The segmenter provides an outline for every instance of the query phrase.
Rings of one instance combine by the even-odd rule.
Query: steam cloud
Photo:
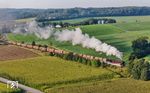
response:
[[[25,27],[25,31],[20,31],[20,28],[15,29],[13,32],[16,33],[27,33],[31,34],[30,33],[34,34],[38,37],[42,39],[48,39],[48,38],[53,36],[56,40],[61,41],[68,41],[72,43],[72,45],[80,45],[78,44],[82,45],[82,47],[94,49],[96,50],[94,51],[106,53],[106,55],[112,55],[117,57],[121,59],[122,59],[123,54],[116,48],[112,46],[102,42],[94,37],[89,37],[89,35],[87,34],[82,34],[82,32],[80,28],[76,28],[75,30],[68,30],[58,31],[54,31],[53,28],[49,27],[42,28],[38,26],[36,22],[35,21],[30,23],[26,26],[28,27]]]

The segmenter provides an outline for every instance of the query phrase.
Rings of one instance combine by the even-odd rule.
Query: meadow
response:
[[[140,22],[149,22],[150,20],[150,16],[117,16],[113,17],[91,17],[83,18],[71,19],[67,20],[53,21],[54,22],[61,22],[59,21],[63,22],[74,23],[78,23],[85,20],[92,18],[111,18],[116,20],[118,24],[119,23],[132,23],[137,21]]]
[[[51,89],[46,90],[50,93],[149,93],[150,89],[150,82],[148,81],[143,81],[130,79],[126,79],[122,78],[124,79],[118,79],[110,80],[95,82],[89,83],[78,85],[71,86],[59,88]]]
[[[108,70],[103,68],[96,68],[88,66],[71,61],[67,61],[59,58],[53,57],[41,56],[43,57],[39,57],[24,59],[9,61],[1,61],[0,64],[0,76],[11,79],[12,80],[16,80],[23,84],[39,89],[43,91],[46,89],[57,87],[65,86],[70,84],[86,82],[102,80],[111,79],[115,77],[120,77],[119,75],[114,72]]]
[[[24,59],[9,61],[4,61],[0,62],[0,76],[1,76],[15,80],[19,80],[23,84],[42,90],[48,93],[149,93],[150,89],[150,83],[148,80],[147,82],[138,80],[120,78],[120,75],[114,72],[114,69],[110,70],[102,68],[96,68],[77,63],[72,61],[67,61],[59,58],[53,57],[43,56],[39,57]],[[136,16],[134,17],[110,17],[117,20],[116,24],[91,25],[85,26],[80,26],[83,32],[89,34],[90,36],[94,36],[102,41],[114,46],[124,53],[123,60],[126,62],[132,50],[131,46],[131,42],[139,37],[144,36],[150,37],[149,35],[150,27],[149,28],[150,20],[150,16]],[[106,57],[106,54],[100,54],[91,49],[83,48],[79,45],[73,46],[68,42],[59,42],[53,39],[55,38],[50,38],[46,40],[37,38],[35,35],[20,35],[8,34],[8,39],[14,41],[30,43],[34,41],[38,44],[47,44],[54,47],[63,49],[68,51],[72,51],[78,53],[82,53],[91,55],[95,56],[99,56]],[[82,19],[68,20],[63,21],[75,22],[79,22],[86,19]],[[147,56],[146,59],[149,60],[150,56]],[[121,72],[122,75],[122,71]]]
[[[94,25],[82,26],[79,27],[82,29],[83,33],[86,33],[90,35],[90,36],[94,36],[98,39],[109,44],[114,46],[124,53],[123,61],[127,61],[130,54],[132,50],[131,46],[131,42],[139,37],[144,36],[150,37],[149,34],[150,28],[149,23],[150,25],[150,16],[130,16],[128,17],[105,17],[108,18],[112,18],[117,20],[117,23],[113,24]],[[115,58],[114,59],[116,58],[111,56],[105,56],[107,55],[98,53],[91,49],[83,48],[80,45],[72,46],[72,44],[68,42],[59,42],[53,39],[54,38],[50,38],[47,40],[41,40],[37,38],[33,35],[25,35],[27,36],[19,35],[15,35],[9,34],[11,35],[8,35],[9,40],[20,41],[20,42],[23,41],[31,43],[33,41],[35,41],[40,44],[48,44],[52,46],[66,50],[72,51],[77,53],[81,53],[96,56],[111,58]],[[63,22],[80,22],[80,21],[88,19],[89,18],[79,18],[81,19],[63,20],[61,21]]]
[[[33,35],[28,35],[14,34],[16,35],[12,34],[8,34],[8,39],[13,41],[22,42],[22,41],[26,43],[30,44],[34,41],[37,43],[35,44],[48,45],[49,47],[53,47],[61,49],[68,51],[70,51],[81,54],[85,54],[101,57],[105,57],[115,59],[117,58],[113,56],[106,56],[106,54],[102,53],[101,54],[92,49],[84,48],[82,46],[78,45],[73,46],[70,42],[60,42],[54,39],[55,38],[50,38],[46,40],[44,39],[40,39],[36,37],[36,36],[32,34]]]

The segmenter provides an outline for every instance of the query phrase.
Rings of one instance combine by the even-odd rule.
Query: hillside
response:
[[[116,47],[121,51],[125,54],[124,55],[123,59],[127,61],[128,57],[132,50],[131,47],[131,42],[137,38],[141,36],[148,36],[149,38],[149,34],[150,26],[149,28],[150,20],[150,16],[131,16],[129,17],[110,17],[117,20],[117,22],[116,24],[112,24],[94,25],[80,26],[81,30],[82,28],[83,33],[86,33],[90,35],[90,36],[94,36],[98,39],[100,40]],[[48,44],[48,45],[63,49],[71,51],[78,53],[89,54],[89,55],[105,57],[107,56],[105,54],[100,54],[91,49],[83,48],[80,45],[72,46],[72,44],[68,42],[59,42],[54,39],[55,38],[50,38],[46,40],[41,40],[37,38],[33,35],[17,35],[9,34],[8,36],[10,40],[18,41],[20,42],[24,41],[30,43],[33,41],[34,41],[39,44]],[[75,20],[64,20],[62,22],[72,22]],[[79,22],[85,19],[77,19],[74,21],[78,22],[77,21]],[[113,58],[115,57],[109,56],[106,57],[109,58]]]
[[[76,8],[60,9],[12,9],[14,8],[6,9],[0,9],[0,20],[8,20],[17,19],[30,18],[37,17],[37,20],[40,21],[56,20],[69,19],[81,18],[90,17],[97,17],[114,16],[135,16],[150,15],[150,7],[109,7],[107,8]]]

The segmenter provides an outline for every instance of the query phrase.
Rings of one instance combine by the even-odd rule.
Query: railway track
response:
[[[46,52],[54,54],[65,55],[70,53],[70,52],[58,49],[46,47],[38,45],[25,44],[17,42],[9,41],[8,40],[8,44],[14,45],[27,48],[32,49],[38,50],[42,52]],[[108,65],[110,65],[118,67],[123,67],[122,61],[118,60],[113,60],[105,58],[91,56],[89,55],[81,54],[73,53],[73,56],[81,58],[92,61],[92,60],[102,62]]]

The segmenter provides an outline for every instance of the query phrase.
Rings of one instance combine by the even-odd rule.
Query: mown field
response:
[[[113,80],[109,80],[97,82],[89,83],[87,84],[77,85],[65,87],[52,89],[46,90],[50,93],[149,93],[150,89],[150,82],[148,81],[144,81],[129,79],[117,79]]]
[[[0,76],[8,78],[12,80],[16,80],[23,84],[39,89],[43,91],[46,89],[57,87],[65,86],[70,84],[86,82],[102,80],[111,79],[115,77],[117,77],[119,76],[115,73],[106,69],[100,68],[96,68],[88,66],[74,62],[64,60],[59,58],[53,57],[48,57],[44,56],[46,57],[39,57],[26,59],[9,61],[4,61],[0,62]]]
[[[17,89],[15,89],[7,88],[7,85],[2,83],[0,83],[0,93],[21,93],[21,90]]]

